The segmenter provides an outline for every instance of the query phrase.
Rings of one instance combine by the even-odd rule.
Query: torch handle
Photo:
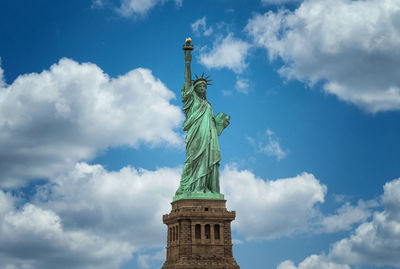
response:
[[[191,62],[192,58],[191,51],[192,50],[194,49],[193,45],[189,42],[187,42],[183,45],[183,49],[185,54],[185,85],[188,90],[192,84],[191,69]]]

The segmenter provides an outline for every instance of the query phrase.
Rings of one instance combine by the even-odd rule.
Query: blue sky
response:
[[[221,187],[230,210],[236,210],[237,218],[232,224],[234,256],[241,268],[306,269],[343,269],[400,268],[400,142],[400,75],[400,2],[396,0],[285,0],[229,1],[147,0],[39,1],[1,0],[0,8],[0,267],[8,269],[65,268],[160,268],[165,258],[166,232],[161,216],[169,211],[185,159],[182,125],[184,116],[181,110],[180,90],[184,82],[184,57],[181,47],[189,35],[194,45],[192,72],[211,74],[214,84],[207,89],[207,96],[215,113],[222,112],[231,115],[231,124],[220,137],[221,155]]]

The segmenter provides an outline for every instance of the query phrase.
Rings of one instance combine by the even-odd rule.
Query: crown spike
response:
[[[209,75],[205,77],[204,78],[205,72],[203,72],[201,76],[201,77],[196,74],[195,75],[196,78],[193,83],[195,84],[196,83],[200,81],[201,81],[205,83],[207,84],[205,85],[213,85],[208,82],[212,81],[212,79],[209,80],[208,78],[211,76]]]

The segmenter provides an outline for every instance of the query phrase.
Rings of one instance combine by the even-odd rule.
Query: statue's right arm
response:
[[[185,84],[184,88],[187,92],[191,87],[192,85],[191,76],[191,59],[192,61],[191,51],[189,50],[185,50]]]

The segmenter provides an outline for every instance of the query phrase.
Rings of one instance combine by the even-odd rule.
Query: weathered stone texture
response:
[[[214,269],[240,269],[232,255],[231,225],[231,221],[235,219],[235,211],[227,211],[224,200],[184,199],[172,202],[172,209],[170,213],[163,216],[163,222],[168,226],[167,249],[167,257],[162,269],[203,269],[207,268]]]

